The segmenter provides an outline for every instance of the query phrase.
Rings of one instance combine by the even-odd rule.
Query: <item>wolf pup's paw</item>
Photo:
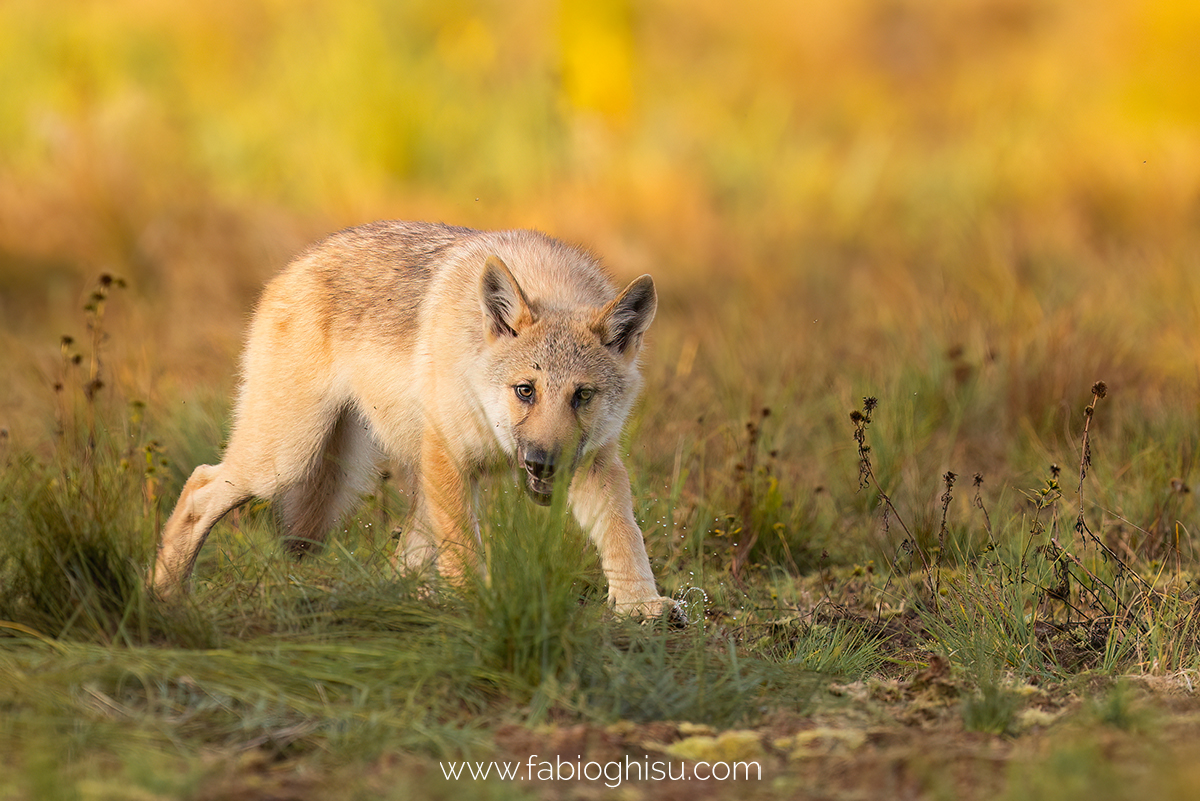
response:
[[[686,626],[689,622],[686,614],[682,607],[673,599],[661,596],[652,599],[615,605],[616,612],[640,619],[646,622],[665,618],[669,625],[677,628]]]

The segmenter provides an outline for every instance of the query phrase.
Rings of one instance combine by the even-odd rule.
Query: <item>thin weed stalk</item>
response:
[[[93,455],[96,447],[96,397],[103,386],[101,350],[107,338],[104,330],[105,314],[110,291],[113,287],[124,288],[125,284],[124,280],[105,273],[99,277],[97,284],[84,308],[87,318],[87,328],[91,337],[91,351],[88,369],[88,378],[83,387],[88,438],[86,448],[88,454]]]
[[[1106,397],[1107,387],[1104,381],[1096,381],[1092,387],[1092,402],[1084,409],[1085,417],[1081,448],[1078,491],[1079,509],[1075,524],[1075,531],[1085,546],[1089,541],[1097,547],[1107,561],[1112,563],[1116,572],[1115,584],[1120,584],[1124,578],[1132,578],[1144,591],[1153,592],[1153,587],[1144,581],[1125,561],[1091,530],[1086,521],[1084,485],[1091,465],[1091,436],[1090,427],[1098,402]],[[1083,566],[1078,559],[1072,556],[1074,563],[1092,580],[1100,584],[1112,595],[1115,604],[1119,607],[1121,603],[1118,591],[1115,586],[1109,585]]]
[[[984,528],[988,538],[988,550],[996,548],[996,543],[994,535],[990,516],[984,503],[981,489],[984,482],[984,476],[979,473],[975,473],[973,479],[973,486],[975,490],[973,498],[973,505],[980,510],[983,516]]]
[[[941,573],[946,539],[948,510],[953,497],[952,492],[957,475],[951,471],[947,471],[943,477],[945,490],[940,499],[941,507],[941,514],[938,537],[938,551],[936,557],[936,565],[934,595],[935,599],[940,594],[941,584]]]
[[[79,354],[70,352],[74,343],[74,338],[67,333],[60,337],[60,352],[59,375],[53,387],[56,399],[56,408],[55,431],[60,455],[66,452],[67,436],[74,429],[71,399],[73,394],[71,388],[73,369],[81,363],[82,358]]]
[[[747,441],[743,461],[737,464],[735,468],[740,484],[739,515],[741,522],[741,536],[735,551],[732,568],[732,574],[735,581],[742,583],[742,569],[748,560],[750,553],[758,538],[758,531],[753,518],[755,506],[755,479],[762,422],[770,415],[770,408],[763,407],[758,421],[752,420],[746,423]]]
[[[871,421],[871,415],[878,405],[878,400],[874,397],[864,397],[862,410],[853,410],[849,416],[855,427],[854,437],[857,444],[859,459],[859,488],[864,489],[873,485],[880,496],[880,504],[885,507],[900,525],[909,541],[915,543],[915,539],[887,493],[883,489],[874,472],[870,458],[871,447],[866,441],[866,430]],[[928,570],[929,564],[924,553],[918,548],[923,563]]]
[[[877,490],[883,512],[883,524],[886,532],[889,519],[893,516],[901,527],[906,537],[899,548],[904,549],[906,545],[911,554],[914,550],[920,558],[927,583],[934,589],[930,577],[932,570],[930,561],[889,496],[883,489],[874,471],[870,457],[871,446],[866,440],[867,428],[872,420],[872,414],[878,405],[878,399],[872,396],[863,398],[862,410],[853,410],[850,414],[850,418],[855,427],[854,433],[859,459],[859,490],[872,486]],[[934,591],[933,603],[936,612],[938,600]],[[893,570],[897,568],[893,560]]]

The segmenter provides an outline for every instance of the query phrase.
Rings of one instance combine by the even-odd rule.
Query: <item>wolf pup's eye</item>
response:
[[[576,390],[574,397],[573,405],[577,408],[586,404],[592,399],[595,393],[595,389],[584,387]]]
[[[532,402],[535,394],[535,390],[532,384],[524,383],[513,386],[514,390],[518,398],[525,402]]]

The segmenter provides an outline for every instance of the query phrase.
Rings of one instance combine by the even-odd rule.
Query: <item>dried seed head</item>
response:
[[[862,422],[865,418],[863,414],[859,410],[855,409],[850,412],[850,418],[853,423],[857,424]]]
[[[874,411],[878,404],[878,399],[872,396],[863,398],[863,409],[865,413],[869,414]]]
[[[64,334],[61,338],[60,342],[62,347],[66,348],[73,344],[74,340],[72,336]]]
[[[1061,472],[1061,468],[1056,464],[1050,464],[1050,470],[1051,474],[1054,479],[1058,478]]]
[[[973,479],[973,486],[978,487],[982,485],[984,481],[984,477],[979,473],[975,473]]]
[[[1106,397],[1107,389],[1107,384],[1103,381],[1096,381],[1092,387],[1092,393],[1096,398],[1102,399]]]
[[[102,273],[99,278],[99,284],[103,287],[108,287],[113,284],[114,279],[110,274],[106,273]]]

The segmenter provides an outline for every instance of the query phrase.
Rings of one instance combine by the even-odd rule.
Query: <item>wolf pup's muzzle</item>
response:
[[[556,469],[557,455],[540,448],[523,449],[519,457],[520,462],[526,473],[526,489],[530,497],[537,503],[544,506],[550,505],[552,499]]]

